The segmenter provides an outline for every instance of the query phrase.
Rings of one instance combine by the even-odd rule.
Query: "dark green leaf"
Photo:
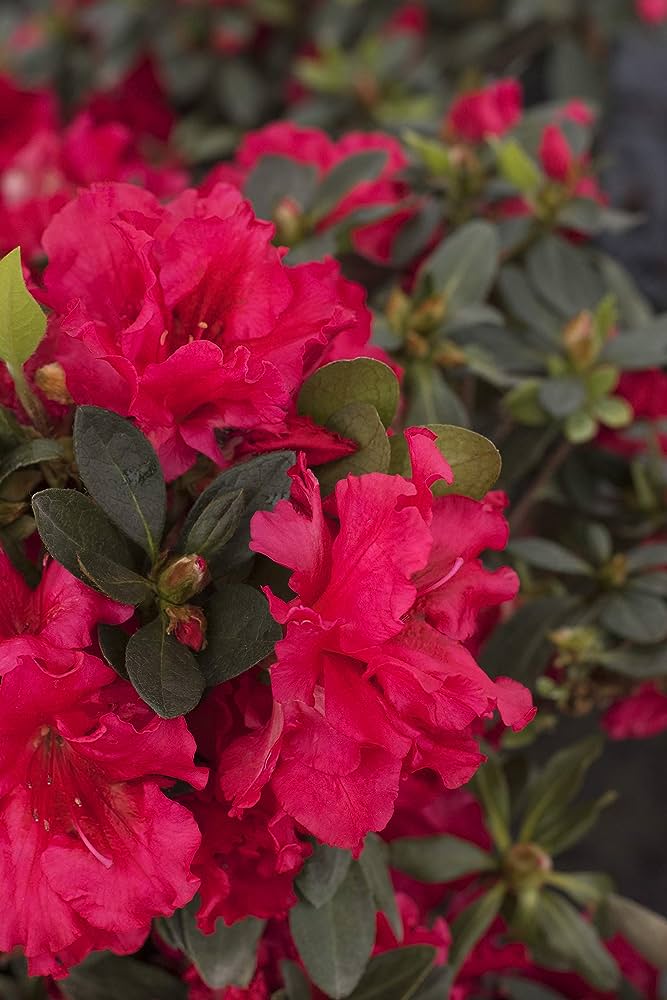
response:
[[[353,360],[332,362],[319,369],[305,381],[298,398],[298,412],[309,416],[317,423],[324,426],[339,411],[351,403],[366,403],[374,406],[385,427],[389,427],[395,416],[399,400],[399,385],[396,376],[388,366],[371,358],[358,358]]]
[[[315,844],[312,856],[308,858],[296,880],[296,885],[301,895],[313,906],[318,908],[328,902],[334,895],[346,875],[353,857],[350,851],[323,844]]]
[[[485,643],[481,655],[481,663],[486,672],[493,676],[506,675],[530,685],[545,670],[554,654],[554,646],[548,638],[548,633],[566,620],[573,609],[574,601],[568,597],[539,597],[531,600],[518,609],[508,621],[495,628],[489,640]]]
[[[393,242],[391,252],[391,265],[398,269],[405,269],[428,246],[441,224],[442,220],[442,208],[438,203],[432,200],[427,200],[401,228]]]
[[[332,256],[336,254],[338,246],[338,231],[333,227],[305,238],[294,245],[284,259],[284,263],[290,266],[295,266],[299,264],[320,260],[326,256]]]
[[[257,948],[266,922],[250,916],[227,927],[220,918],[216,922],[214,931],[209,934],[202,933],[197,926],[196,917],[199,902],[196,897],[187,907],[178,911],[170,918],[158,922],[157,929],[168,943],[182,951],[191,959],[204,982],[212,989],[223,989],[228,986],[247,987],[254,975],[257,959]]]
[[[553,235],[541,239],[526,255],[527,272],[534,287],[544,301],[564,319],[570,319],[580,311],[594,308],[604,296],[605,288],[599,276],[593,268],[589,254],[584,250],[574,246],[560,237]]]
[[[648,543],[634,548],[625,553],[625,557],[627,569],[631,573],[648,569],[667,567],[667,543]]]
[[[55,461],[63,456],[59,444],[55,441],[47,439],[37,439],[21,444],[10,452],[0,463],[0,485],[4,482],[7,478],[19,469],[43,462]]]
[[[39,533],[49,553],[71,573],[86,583],[90,582],[80,566],[89,558],[104,557],[121,566],[132,566],[132,557],[128,543],[100,509],[87,497],[73,490],[65,489],[48,489],[35,494],[31,500]]]
[[[577,575],[592,575],[593,569],[587,562],[558,543],[548,539],[533,537],[523,537],[512,540],[508,548],[512,555],[530,565],[550,572]]]
[[[387,153],[382,150],[369,150],[348,157],[338,163],[325,175],[314,196],[309,216],[312,222],[315,223],[325,218],[354,187],[361,183],[376,179],[384,169],[387,159]]]
[[[349,996],[347,1000],[411,1000],[425,979],[433,965],[436,953],[434,948],[428,945],[413,945],[388,951],[373,957],[357,987]]]
[[[91,586],[95,587],[113,600],[134,606],[154,597],[155,593],[152,585],[147,579],[127,568],[102,555],[88,551],[79,557],[79,565],[83,574],[82,579]]]
[[[620,976],[616,963],[601,941],[593,925],[582,917],[572,904],[560,895],[549,891],[542,891],[535,913],[535,920],[549,950],[564,959],[592,985],[601,990],[612,991],[619,984]]]
[[[123,1000],[146,1000],[154,997],[160,1000],[186,1000],[187,990],[184,982],[154,964],[148,964],[131,957],[120,957],[107,952],[93,953],[83,962],[72,969],[68,977],[58,984],[68,1000],[117,1000],[122,996]]]
[[[565,1000],[562,994],[555,991],[541,984],[522,979],[509,978],[502,979],[499,985],[502,991],[502,995],[509,1000]]]
[[[160,615],[157,618],[134,633],[128,643],[126,654],[126,669],[131,682],[143,700],[162,718],[173,718],[186,713],[197,705],[205,689],[205,680],[194,656],[188,648],[166,633]]]
[[[372,950],[375,938],[375,907],[370,890],[358,865],[352,863],[344,880],[331,900],[318,909],[302,901],[290,910],[289,919],[292,936],[300,956],[313,982],[335,1000],[348,996],[361,979]]]
[[[0,406],[0,452],[5,455],[12,450],[20,443],[25,440],[25,429],[21,426],[13,413],[4,406]]]
[[[208,626],[206,647],[199,655],[199,665],[205,676],[208,685],[213,686],[239,675],[263,659],[274,650],[275,643],[282,637],[282,630],[271,616],[266,598],[257,589],[245,584],[226,584],[220,586],[205,607]]]
[[[463,404],[459,397],[446,380],[441,370],[429,363],[416,362],[407,367],[405,379],[406,394],[408,402],[405,418],[406,425],[419,426],[443,423],[465,426],[469,425],[469,417]]]
[[[43,337],[46,329],[46,316],[39,305],[27,289],[22,270],[20,249],[16,248],[0,260],[0,360],[4,361],[10,369],[20,369],[27,360],[32,356]]]
[[[658,677],[667,676],[667,648],[663,642],[652,646],[639,647],[623,645],[606,654],[604,662],[606,668],[614,672],[637,680]]]
[[[473,780],[473,789],[482,803],[485,820],[495,844],[500,851],[505,851],[510,847],[511,843],[510,825],[511,821],[511,808],[509,788],[503,768],[497,755],[490,753],[486,761],[478,771]]]
[[[540,385],[538,391],[538,399],[544,410],[551,416],[560,420],[578,411],[584,403],[586,398],[586,392],[582,381],[573,377],[555,377],[544,380]]]
[[[157,555],[164,527],[166,507],[166,489],[158,458],[152,446],[140,431],[129,421],[109,411],[94,406],[82,406],[77,409],[74,425],[74,448],[80,476],[88,491],[105,513],[125,534],[144,548],[153,559]]]
[[[388,472],[390,463],[390,446],[386,431],[374,407],[367,403],[350,403],[332,416],[328,422],[327,428],[344,437],[355,442],[358,446],[356,451],[345,457],[318,468],[318,477],[323,493],[331,492],[339,480],[349,475],[361,475],[373,472]]]
[[[252,555],[248,548],[250,532],[250,521],[254,513],[260,510],[272,509],[276,502],[289,494],[290,482],[287,471],[295,461],[294,451],[278,451],[258,456],[224,471],[201,494],[187,516],[183,530],[185,536],[204,510],[218,495],[242,489],[245,497],[245,512],[238,529],[216,558],[215,565],[219,562],[228,571],[242,566],[249,561]]]
[[[612,634],[639,644],[649,644],[659,642],[667,638],[667,603],[658,596],[633,589],[627,588],[622,592],[604,597],[598,621]]]
[[[312,990],[307,978],[301,968],[294,962],[285,959],[280,962],[280,968],[284,984],[284,991],[286,1000],[312,1000]]]
[[[452,977],[461,966],[477,943],[484,935],[494,920],[501,908],[506,892],[505,884],[498,882],[491,888],[460,913],[451,926],[452,936],[452,944],[449,956],[449,961]]]
[[[529,786],[524,803],[524,816],[519,835],[520,842],[535,840],[539,841],[542,830],[546,830],[563,811],[579,791],[589,767],[602,751],[603,739],[598,733],[569,746],[553,755]]]
[[[205,507],[186,533],[179,542],[179,551],[200,554],[209,560],[215,557],[222,548],[231,538],[240,525],[245,509],[245,494],[242,488],[225,493],[220,493],[214,497],[209,505]]]
[[[364,848],[359,859],[360,866],[373,895],[377,909],[385,915],[398,941],[402,940],[403,934],[403,924],[389,870],[389,850],[387,845],[377,834],[369,833],[366,838]]]
[[[663,916],[655,913],[630,899],[612,894],[607,903],[608,912],[613,926],[623,937],[653,965],[662,970],[667,969],[667,919]]]
[[[302,210],[307,208],[317,186],[317,172],[314,166],[284,156],[268,154],[261,157],[245,179],[243,190],[244,194],[251,202],[256,214],[259,218],[272,220],[277,205],[286,197],[294,200]]]
[[[485,300],[493,284],[498,269],[499,240],[496,228],[490,223],[478,220],[465,224],[452,235],[448,235],[420,266],[418,277],[418,286],[423,288],[428,279],[431,291],[445,296],[448,316],[453,316],[461,308]]]
[[[453,881],[465,875],[494,870],[497,866],[497,861],[490,855],[468,841],[449,835],[439,835],[430,837],[407,837],[399,838],[391,842],[390,849],[391,866],[422,882],[431,883],[439,883]]]
[[[577,843],[595,826],[602,810],[612,803],[616,797],[612,791],[601,796],[595,801],[582,803],[567,807],[548,825],[543,825],[540,834],[540,845],[548,854],[555,856]]]
[[[107,624],[100,624],[97,629],[98,641],[104,659],[124,680],[129,680],[125,665],[126,651],[130,636],[123,629]]]

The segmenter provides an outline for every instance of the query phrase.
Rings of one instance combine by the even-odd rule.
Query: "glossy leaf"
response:
[[[275,644],[282,636],[282,630],[270,613],[267,600],[261,592],[246,584],[227,584],[219,586],[212,598],[207,602],[205,610],[207,619],[207,644],[198,657],[199,666],[209,686],[213,686],[237,676],[257,663],[273,651]]]
[[[197,705],[204,691],[205,685],[204,677],[192,652],[170,635],[166,634],[162,620],[159,616],[132,635],[127,646],[125,664],[129,679],[143,700],[162,718],[173,718],[185,714]]]

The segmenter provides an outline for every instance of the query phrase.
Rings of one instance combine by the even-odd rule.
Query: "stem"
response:
[[[539,499],[541,493],[564,462],[570,453],[572,445],[567,439],[563,439],[551,455],[524,495],[520,499],[512,511],[508,519],[513,534],[522,525],[533,506]]]
[[[26,379],[22,366],[13,366],[7,365],[9,372],[13,380],[17,395],[20,402],[35,429],[44,437],[49,436],[49,427],[46,413],[39,399],[35,396]]]

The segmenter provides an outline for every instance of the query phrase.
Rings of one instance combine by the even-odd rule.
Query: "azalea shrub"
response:
[[[578,869],[576,855],[603,839],[627,855],[607,752],[614,741],[655,741],[667,728],[667,325],[633,275],[604,250],[604,236],[638,224],[606,194],[598,148],[607,51],[627,30],[660,32],[667,6],[654,1],[577,4],[258,0],[35,3],[0,11],[0,574],[0,997],[10,1000],[587,1000],[658,1000],[666,994],[667,918],[618,890],[608,872]],[[575,96],[562,71],[568,51],[583,83]]]

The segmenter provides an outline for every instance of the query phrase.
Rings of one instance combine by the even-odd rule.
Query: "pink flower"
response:
[[[667,729],[667,694],[653,682],[646,682],[638,687],[634,693],[614,704],[605,714],[602,720],[602,725],[612,739],[645,739],[659,734]]]
[[[147,192],[126,185],[94,185],[67,205],[50,224],[43,240],[50,259],[44,278],[49,304],[59,313],[60,359],[66,372],[68,389],[77,403],[93,402],[134,418],[155,446],[169,479],[187,470],[200,452],[222,465],[254,437],[275,439],[274,447],[289,447],[290,430],[306,438],[311,427],[317,441],[330,443],[334,457],[349,450],[338,438],[295,414],[295,400],[305,376],[328,360],[363,355],[371,326],[362,291],[344,280],[333,260],[287,268],[282,262],[282,252],[272,244],[273,226],[257,220],[236,190],[221,183],[204,196],[191,189],[164,207]]]
[[[84,653],[96,640],[96,627],[99,623],[118,624],[130,618],[134,608],[118,604],[83,584],[55,561],[47,561],[43,575],[36,589],[30,590],[20,573],[15,569],[4,552],[0,549],[0,573],[3,583],[0,593],[0,676],[8,673],[26,660],[34,660],[46,669],[68,670],[82,665],[88,654]]]
[[[474,628],[475,610],[515,593],[516,580],[508,571],[488,575],[475,558],[485,545],[503,545],[507,534],[498,512],[462,498],[433,500],[425,485],[451,472],[433,444],[433,433],[415,428],[408,434],[413,464],[413,479],[375,474],[339,481],[334,496],[323,506],[316,480],[301,462],[293,472],[292,498],[253,518],[251,547],[292,570],[290,586],[297,596],[287,603],[268,592],[273,616],[287,627],[270,674],[274,701],[222,755],[221,788],[238,816],[256,804],[266,785],[289,816],[324,842],[357,850],[367,831],[383,829],[392,816],[400,776],[425,767],[437,772],[447,787],[457,787],[469,780],[483,759],[473,736],[473,724],[499,710],[504,723],[520,730],[535,715],[528,692],[510,679],[489,680],[459,640]]]
[[[352,188],[316,227],[316,232],[322,232],[343,221],[355,211],[376,205],[388,207],[388,217],[379,221],[355,226],[352,233],[353,246],[358,253],[378,262],[387,262],[390,258],[394,242],[403,225],[413,214],[413,209],[404,205],[409,190],[401,175],[408,162],[399,143],[388,135],[378,132],[350,132],[336,142],[320,129],[301,127],[289,122],[280,122],[247,134],[240,145],[233,165],[224,164],[213,171],[204,187],[205,191],[220,180],[242,187],[249,173],[265,156],[276,155],[314,166],[321,181],[335,167],[348,158],[362,152],[377,150],[386,154],[386,162],[380,175],[372,180],[361,182]],[[306,206],[293,203],[291,210],[298,223]]]
[[[522,91],[519,82],[510,77],[491,84],[484,88],[467,93],[458,98],[451,106],[447,120],[448,126],[457,138],[474,143],[478,143],[491,136],[499,137],[512,128],[519,121],[522,111]]]
[[[27,957],[31,974],[60,976],[92,950],[107,949],[123,954],[135,951],[143,943],[155,915],[168,915],[191,899],[199,884],[189,868],[201,837],[188,810],[165,796],[161,790],[177,777],[201,788],[207,772],[193,765],[194,742],[183,720],[160,720],[137,697],[131,687],[94,656],[87,656],[82,666],[58,671],[25,657],[2,681],[0,688],[0,860],[0,880],[12,889],[12,905],[4,907],[0,916],[0,951],[7,952],[20,945]]]
[[[642,20],[650,24],[658,24],[667,19],[667,0],[636,0],[636,9],[639,16]]]

